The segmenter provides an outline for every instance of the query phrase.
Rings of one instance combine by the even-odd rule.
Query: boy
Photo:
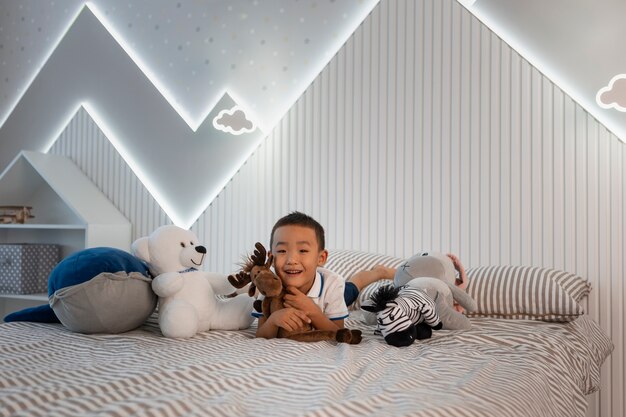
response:
[[[336,330],[344,327],[344,320],[348,315],[347,307],[357,300],[360,290],[379,279],[393,280],[396,269],[378,265],[371,270],[358,272],[348,281],[344,282],[344,278],[322,267],[326,262],[329,253],[325,249],[325,236],[323,227],[313,218],[300,212],[294,212],[279,219],[273,227],[270,239],[270,250],[274,258],[274,269],[287,291],[284,300],[285,308],[273,313],[268,320],[260,313],[252,312],[259,320],[256,337],[275,338],[280,327],[292,332],[307,323],[319,330]],[[458,259],[452,255],[448,255],[453,261],[463,280],[466,280],[463,268]]]
[[[307,323],[319,330],[336,330],[344,327],[344,320],[348,315],[347,305],[352,304],[363,287],[379,279],[393,279],[394,269],[377,266],[371,271],[366,271],[356,274],[352,282],[345,282],[342,277],[328,270],[321,268],[326,262],[328,255],[325,245],[324,229],[317,221],[304,213],[294,212],[277,221],[272,230],[270,241],[270,250],[274,258],[274,270],[281,280],[287,291],[284,304],[285,308],[273,313],[268,319],[257,313],[252,314],[259,318],[256,337],[275,338],[280,327],[292,331]]]

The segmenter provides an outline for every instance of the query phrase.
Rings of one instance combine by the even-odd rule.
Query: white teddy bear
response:
[[[152,288],[159,298],[159,326],[164,336],[174,338],[190,338],[198,332],[214,329],[231,330],[248,328],[252,321],[252,300],[246,293],[226,300],[217,299],[215,294],[229,294],[236,290],[230,284],[225,275],[199,270],[205,258],[207,250],[204,246],[200,245],[194,233],[172,225],[160,227],[148,236],[137,239],[131,246],[133,254],[146,262],[153,277]]]

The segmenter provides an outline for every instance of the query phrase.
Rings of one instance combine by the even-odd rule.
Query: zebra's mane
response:
[[[387,303],[397,298],[400,290],[400,288],[397,288],[392,285],[383,285],[371,296],[371,300],[376,310],[379,311],[385,309]]]

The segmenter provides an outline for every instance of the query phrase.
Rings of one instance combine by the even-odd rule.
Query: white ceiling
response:
[[[626,0],[478,0],[474,2],[461,0],[466,7],[505,41],[561,88],[622,140],[626,142],[626,112],[621,112],[614,108],[602,108],[596,102],[596,95],[600,89],[607,86],[613,77],[619,74],[626,74]],[[626,91],[622,91],[620,100],[626,100]]]

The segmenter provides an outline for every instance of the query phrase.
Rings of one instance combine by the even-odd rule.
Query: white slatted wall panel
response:
[[[226,272],[258,239],[267,243],[272,224],[278,217],[296,209],[308,212],[325,224],[329,247],[360,249],[406,257],[422,249],[455,252],[469,266],[493,264],[519,264],[542,265],[576,272],[592,280],[594,288],[588,309],[613,339],[617,349],[603,368],[601,393],[591,396],[590,416],[625,416],[624,389],[624,273],[625,145],[457,3],[451,0],[383,1],[352,36],[201,218],[203,238],[213,250],[210,264]]]
[[[624,249],[626,196],[626,150],[620,141],[454,0],[382,0],[191,229],[210,247],[209,269],[228,273],[257,240],[267,243],[275,219],[297,208],[314,216],[326,227],[329,248],[352,248],[406,257],[422,249],[456,252],[468,267],[491,264],[525,264],[549,266],[581,274],[593,282],[594,289],[589,302],[589,312],[611,336],[617,348],[603,367],[601,392],[590,397],[589,416],[621,416],[626,414],[624,395],[625,323]],[[80,111],[51,151],[70,156],[135,225],[134,237],[144,235],[169,220],[84,111]]]

